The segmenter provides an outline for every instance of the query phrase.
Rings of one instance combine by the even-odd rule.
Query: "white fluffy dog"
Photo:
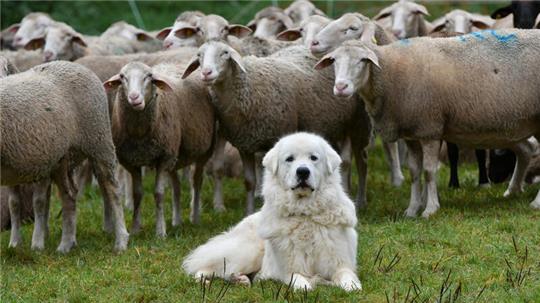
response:
[[[354,228],[357,222],[354,204],[342,189],[339,168],[341,161],[339,156],[324,139],[316,135],[307,133],[296,133],[282,138],[265,156],[262,163],[265,168],[263,187],[264,205],[260,211],[244,219],[232,229],[211,239],[191,253],[184,261],[183,266],[186,271],[198,278],[212,275],[245,283],[250,283],[248,275],[256,273],[256,279],[274,279],[289,283],[296,289],[311,289],[318,283],[337,285],[348,291],[361,289],[361,284],[355,272],[356,266],[357,234]]]

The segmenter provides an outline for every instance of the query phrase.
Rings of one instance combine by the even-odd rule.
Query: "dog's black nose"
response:
[[[308,179],[310,175],[310,171],[308,167],[303,166],[298,168],[297,167],[296,173],[297,177],[301,180],[306,180]]]

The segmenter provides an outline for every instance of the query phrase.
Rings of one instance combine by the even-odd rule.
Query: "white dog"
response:
[[[264,156],[263,163],[265,169],[263,185],[264,205],[260,211],[246,218],[229,231],[213,238],[190,254],[184,261],[183,266],[186,271],[198,278],[212,275],[245,283],[250,283],[248,275],[256,273],[256,279],[275,279],[292,284],[295,289],[311,289],[318,283],[337,285],[348,291],[361,289],[361,284],[355,272],[356,266],[357,234],[354,228],[357,222],[354,204],[342,189],[339,168],[341,161],[339,156],[324,139],[314,134],[296,133],[283,138]]]

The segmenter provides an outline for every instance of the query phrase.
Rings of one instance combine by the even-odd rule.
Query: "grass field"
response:
[[[189,194],[183,195],[184,223],[180,228],[171,229],[169,219],[168,237],[164,240],[154,239],[154,211],[151,176],[146,176],[143,209],[143,232],[131,238],[128,251],[119,256],[112,253],[112,237],[101,231],[102,207],[101,198],[95,189],[88,189],[78,205],[78,247],[66,256],[54,252],[60,240],[59,201],[54,197],[52,204],[51,232],[44,252],[32,252],[30,248],[32,225],[23,228],[24,246],[18,249],[7,249],[9,232],[1,233],[1,283],[0,302],[225,302],[437,302],[540,302],[540,212],[530,210],[528,204],[534,197],[539,186],[528,187],[525,193],[516,198],[502,199],[504,185],[483,189],[476,189],[476,171],[473,165],[463,165],[461,171],[462,190],[447,190],[448,168],[443,166],[439,175],[441,210],[429,220],[403,218],[402,213],[408,204],[409,183],[398,189],[391,187],[381,147],[377,145],[370,153],[368,189],[369,206],[359,212],[359,230],[358,272],[364,288],[361,292],[347,293],[337,288],[322,286],[309,293],[289,291],[286,285],[269,281],[256,283],[250,288],[229,284],[220,280],[204,286],[184,274],[180,266],[182,259],[191,250],[211,237],[238,222],[242,216],[244,192],[241,180],[228,180],[224,183],[227,213],[216,213],[211,209],[212,187],[210,180],[205,180],[203,197],[204,207],[201,226],[194,226],[187,221]],[[166,204],[168,219],[170,216],[170,204]],[[126,210],[126,217],[131,221],[131,213]],[[184,193],[190,192],[184,183]]]

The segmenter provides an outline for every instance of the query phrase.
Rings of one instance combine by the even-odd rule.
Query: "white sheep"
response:
[[[283,12],[288,15],[294,23],[294,24],[298,25],[300,24],[309,17],[316,15],[325,17],[326,15],[324,12],[316,7],[313,3],[308,0],[294,0]]]
[[[429,16],[428,10],[422,5],[406,0],[399,0],[399,1],[380,11],[373,19],[379,21],[386,18],[390,19],[389,25],[392,32],[397,38],[401,39],[422,36],[426,36],[431,30],[431,25],[424,18],[424,16]]]
[[[176,36],[176,31],[182,28],[187,27],[195,27],[200,19],[204,14],[198,11],[185,11],[178,16],[175,21],[172,27],[165,28],[158,32],[156,38],[163,40],[163,46],[165,49],[169,49],[187,46],[198,46],[198,44],[195,35],[190,38],[181,39]]]
[[[441,31],[461,33],[464,34],[469,33],[475,31],[489,29],[495,24],[495,20],[488,16],[478,14],[470,13],[466,11],[458,9],[456,9],[447,13],[443,16],[439,18],[432,22],[433,27],[432,32],[437,32]]]
[[[376,130],[387,141],[394,141],[400,138],[406,139],[409,150],[409,166],[412,177],[411,202],[406,212],[406,216],[414,216],[422,205],[421,172],[425,171],[425,189],[427,204],[422,216],[428,217],[436,212],[439,207],[436,183],[436,174],[441,139],[466,146],[480,148],[502,147],[512,149],[517,155],[516,167],[505,196],[521,191],[526,170],[532,151],[531,145],[527,138],[534,135],[538,139],[540,132],[540,67],[540,32],[528,30],[500,31],[489,30],[451,38],[420,38],[397,42],[381,47],[351,40],[316,63],[316,69],[335,64],[335,79],[334,91],[335,95],[350,96],[357,90],[364,100]],[[540,193],[530,206],[540,209]]]

